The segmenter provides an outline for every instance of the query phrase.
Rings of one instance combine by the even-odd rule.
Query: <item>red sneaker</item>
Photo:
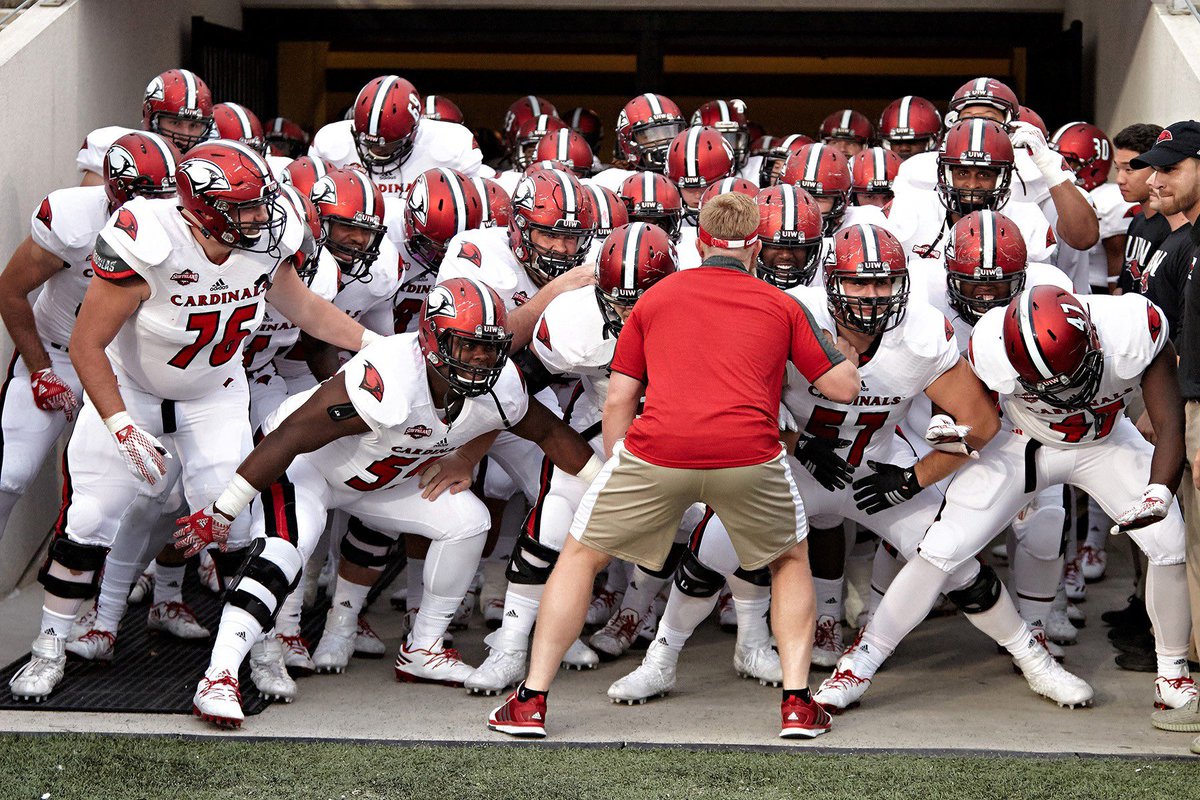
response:
[[[798,697],[792,696],[784,700],[781,705],[782,725],[779,735],[782,738],[812,738],[831,731],[832,717],[821,705],[812,700],[806,703]]]
[[[544,695],[538,695],[522,703],[518,698],[518,691],[512,691],[503,704],[491,712],[488,722],[489,729],[515,736],[544,738],[546,734],[544,726],[546,714],[546,700]]]

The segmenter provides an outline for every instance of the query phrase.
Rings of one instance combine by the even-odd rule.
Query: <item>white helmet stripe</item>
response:
[[[539,116],[543,113],[541,109],[539,99],[537,96],[530,95],[526,97],[530,104],[531,113],[535,116]]]
[[[897,122],[897,126],[901,128],[910,128],[909,118],[911,103],[914,96],[906,96],[901,99],[899,110],[899,114]]]
[[[722,122],[730,122],[730,115],[728,105],[725,100],[718,100],[717,103],[720,113]]]
[[[655,193],[655,184],[653,178],[653,173],[649,171],[641,172],[642,188],[642,196],[643,200],[653,202],[658,200]]]
[[[569,163],[569,155],[570,131],[565,129],[556,132],[556,159],[565,163]]]
[[[472,279],[468,279],[479,294],[483,313],[483,324],[488,325],[495,325],[497,313],[494,301],[488,287]]]
[[[991,210],[982,210],[980,217],[981,245],[981,268],[985,274],[990,274],[995,266],[996,230],[997,226],[994,214]]]
[[[376,93],[372,106],[368,124],[368,129],[367,133],[371,135],[377,135],[379,131],[379,126],[386,101],[387,96],[391,88],[398,80],[397,76],[391,75],[385,77],[378,87]]]
[[[874,175],[875,181],[886,181],[886,166],[885,151],[881,148],[872,148]]]
[[[631,225],[627,231],[624,252],[622,262],[622,277],[621,288],[630,289],[636,288],[638,254],[642,237],[646,229],[646,223],[637,222]]]
[[[864,261],[877,262],[880,260],[879,246],[877,234],[873,227],[867,223],[857,223],[856,226],[859,230],[864,246]]]
[[[150,132],[145,133],[153,143],[161,155],[171,174],[175,172],[177,165],[170,149],[162,138],[157,134]]]
[[[427,116],[436,113],[436,95],[429,95],[425,97],[424,104],[424,112]]]
[[[983,147],[985,128],[985,120],[977,118],[970,120],[969,150],[976,152],[981,152]]]
[[[186,93],[185,98],[185,108],[190,109],[198,108],[198,88],[196,76],[189,70],[181,69],[180,72],[184,80]]]
[[[591,185],[584,185],[583,187],[591,199],[596,213],[597,228],[606,229],[611,227],[610,209],[602,193],[595,187]]]
[[[570,128],[576,129],[578,128],[583,110],[583,107],[577,107],[572,113],[570,124]]]
[[[488,196],[487,186],[484,178],[477,176],[470,178],[480,197],[482,214],[481,219],[481,227],[492,220],[492,216],[491,205]]]
[[[782,204],[782,230],[789,231],[793,231],[798,229],[798,224],[796,202],[795,187],[791,185],[784,185],[781,192]]]
[[[276,133],[278,134],[283,132],[283,128],[284,118],[280,117],[276,117],[272,122],[272,133]]]
[[[1032,322],[1032,292],[1027,290],[1023,293],[1018,307],[1020,326],[1025,347],[1035,367],[1045,379],[1053,378],[1055,374],[1046,362],[1037,339]]]
[[[839,127],[844,129],[850,127],[851,118],[852,110],[848,109],[843,110]]]
[[[579,207],[579,199],[576,195],[574,187],[568,177],[561,170],[555,169],[545,170],[552,173],[559,182],[561,186],[563,194],[563,209],[566,220],[576,220]]]
[[[228,103],[227,106],[231,109],[238,120],[242,131],[242,138],[252,138],[253,132],[249,118],[244,107],[236,103]]]
[[[818,178],[820,159],[823,154],[825,145],[817,144],[810,149],[805,162],[803,173],[803,180],[808,181],[816,181]]]
[[[459,176],[449,169],[444,167],[439,169],[451,191],[455,217],[456,233],[460,233],[466,230],[467,210],[465,198]]]
[[[260,171],[264,177],[271,179],[273,174],[266,162],[258,152],[238,141],[234,140],[220,140],[221,144],[236,149],[250,159]]]
[[[649,105],[653,115],[658,115],[663,113],[662,108],[657,95],[653,93],[647,93],[643,95]]]
[[[988,79],[985,77],[979,77],[974,82],[973,91],[981,94],[986,93]]]
[[[310,158],[313,165],[313,170],[317,180],[327,175],[328,171],[322,158],[317,157],[315,158]]]
[[[693,127],[689,129],[686,141],[685,154],[685,168],[687,177],[699,177],[698,141],[703,128],[699,127]]]

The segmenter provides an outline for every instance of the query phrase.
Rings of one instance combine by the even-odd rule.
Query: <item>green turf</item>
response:
[[[0,798],[71,798],[285,798],[289,800],[360,798],[501,798],[509,800],[644,798],[728,798],[806,800],[845,798],[1072,798],[1188,798],[1200,796],[1200,762],[1066,758],[1053,760],[905,755],[816,755],[797,747],[795,753],[693,752],[676,750],[551,748],[543,747],[392,747],[384,745],[189,740],[167,737],[122,738],[91,735],[26,736],[0,735]]]

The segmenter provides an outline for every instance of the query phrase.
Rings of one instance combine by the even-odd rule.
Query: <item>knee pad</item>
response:
[[[506,572],[506,576],[509,582],[526,585],[545,585],[559,556],[559,552],[525,535],[520,535],[517,539]],[[542,565],[530,560],[536,559],[546,564]]]
[[[249,546],[236,549],[231,549],[223,552],[216,548],[210,548],[208,551],[213,560],[220,584],[224,588],[228,587],[239,577],[250,557],[257,552],[257,545],[253,543]]]
[[[739,578],[757,587],[769,587],[771,584],[771,574],[769,568],[765,567],[753,570],[747,570],[740,567],[734,573],[735,577]]]
[[[49,593],[58,597],[88,600],[96,594],[99,583],[101,571],[110,548],[104,546],[81,544],[73,541],[64,535],[56,537],[50,545],[48,556],[39,572],[38,579],[41,584]],[[57,563],[70,570],[88,573],[86,577],[81,575],[77,579],[66,579],[48,574],[52,563]]]
[[[675,586],[687,596],[701,598],[710,598],[718,593],[725,583],[725,576],[703,565],[689,549],[678,566],[675,577]]]
[[[249,612],[265,631],[273,627],[276,614],[286,597],[296,588],[303,565],[299,552],[293,545],[280,538],[271,538],[257,541],[263,543],[255,548],[258,552],[250,557],[241,573],[229,586],[228,603]]]
[[[673,543],[666,559],[661,569],[653,571],[639,566],[638,568],[650,576],[662,580],[666,580],[672,577],[685,555],[690,552],[686,544],[680,543]]]
[[[341,556],[349,563],[369,569],[380,569],[387,565],[397,540],[386,534],[367,527],[357,517],[350,517],[347,532],[340,545]]]
[[[991,567],[985,564],[981,564],[979,573],[971,584],[961,589],[953,591],[947,593],[947,597],[961,610],[967,614],[982,613],[992,608],[998,601],[1003,590],[1003,586],[995,572]]]
[[[1043,561],[1055,560],[1065,553],[1067,541],[1066,511],[1060,506],[1041,507],[1035,505],[1027,514],[1018,516],[1011,524],[1020,548],[1034,558]]]

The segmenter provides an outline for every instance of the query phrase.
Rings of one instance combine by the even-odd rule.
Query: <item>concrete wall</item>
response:
[[[42,196],[54,189],[79,183],[73,157],[88,130],[107,124],[139,125],[141,96],[146,84],[155,74],[184,62],[193,14],[230,27],[241,26],[241,3],[235,0],[74,0],[58,8],[33,7],[0,33],[0,140],[11,145],[0,150],[0,264],[28,233],[29,217]],[[40,478],[18,505],[0,547],[0,594],[9,591],[34,556],[58,509],[57,459],[52,458]],[[0,356],[7,365],[13,347],[5,334],[0,345]]]

